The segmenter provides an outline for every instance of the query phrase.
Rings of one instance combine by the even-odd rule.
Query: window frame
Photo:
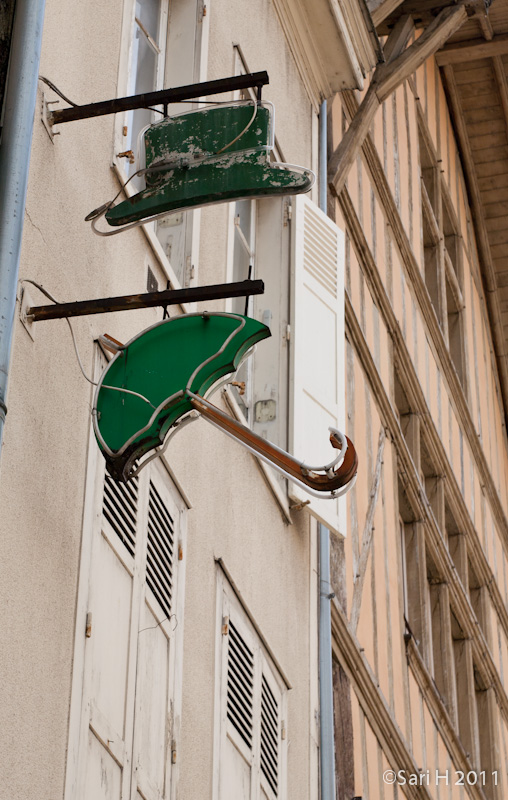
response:
[[[193,216],[192,230],[190,236],[190,264],[188,281],[181,282],[171,264],[157,235],[155,222],[145,223],[140,227],[164,275],[174,289],[182,288],[186,285],[196,285],[199,265],[200,221],[201,209],[195,209],[191,212]],[[132,49],[134,33],[136,24],[135,20],[136,0],[124,0],[124,12],[121,32],[119,65],[117,83],[117,93],[119,97],[127,96],[132,78]],[[172,81],[171,85],[182,85],[206,80],[209,28],[209,15],[203,13],[203,5],[201,0],[195,0],[196,18],[194,33],[195,54],[192,80]],[[112,168],[120,184],[124,186],[129,177],[125,167],[124,159],[118,158],[117,154],[125,151],[124,131],[127,121],[129,112],[115,114],[112,155]],[[160,25],[164,25],[164,45],[161,50],[157,74],[157,89],[162,89],[167,82],[167,55],[171,40],[171,7],[173,0],[160,0],[161,6]],[[136,193],[131,182],[124,187],[124,194],[127,198]],[[192,109],[196,104],[179,104],[179,112],[183,113],[187,106]],[[191,304],[182,304],[183,312],[192,310]],[[187,265],[184,269],[184,276],[187,271]]]

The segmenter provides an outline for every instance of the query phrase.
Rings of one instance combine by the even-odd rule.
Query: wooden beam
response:
[[[447,64],[444,68],[445,87],[449,97],[453,119],[464,167],[469,198],[473,213],[472,217],[481,261],[481,269],[486,291],[486,302],[492,326],[492,334],[496,359],[498,366],[505,415],[508,415],[508,352],[503,327],[499,296],[488,234],[486,227],[481,196],[476,176],[474,161],[466,126],[460,103],[453,67]]]
[[[350,623],[352,629],[356,634],[359,618],[363,588],[368,560],[371,548],[374,528],[373,524],[379,491],[383,458],[384,447],[386,436],[384,427],[382,427],[379,436],[376,464],[372,485],[370,493],[368,510],[363,532],[360,557],[355,578]]]
[[[403,0],[367,0],[367,6],[375,26],[377,28],[381,22],[385,19],[400,5]]]
[[[508,53],[508,34],[502,34],[486,42],[484,38],[472,41],[451,44],[443,48],[436,55],[436,60],[439,66],[443,66],[460,63],[497,56],[501,56]]]
[[[404,15],[399,18],[385,44],[383,51],[385,62],[389,63],[399,56],[405,50],[410,39],[414,32],[415,28],[413,19],[411,15]]]
[[[328,179],[331,191],[338,196],[344,186],[350,169],[365,139],[378,108],[397,87],[412,74],[431,56],[438,50],[454,31],[462,25],[467,16],[463,6],[444,8],[418,39],[400,55],[390,62],[377,67],[370,86],[350,126],[329,161]]]
[[[30,307],[26,309],[26,317],[31,322],[105,313],[120,311],[141,309],[194,302],[205,302],[232,297],[245,297],[264,293],[264,283],[260,280],[246,280],[239,282],[198,287],[189,287],[182,289],[173,289],[141,294],[114,297]]]

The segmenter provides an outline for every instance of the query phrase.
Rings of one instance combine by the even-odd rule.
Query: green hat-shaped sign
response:
[[[167,118],[149,127],[144,134],[146,188],[130,198],[106,210],[105,217],[110,226],[123,226],[178,210],[238,199],[301,193],[309,190],[314,182],[314,174],[309,170],[291,165],[276,163],[270,160],[274,140],[273,125],[273,110],[270,103],[261,105],[244,102],[225,106],[209,107]]]
[[[182,417],[186,417],[193,407],[187,392],[192,392],[203,397],[223,378],[234,372],[254,344],[271,335],[267,327],[253,319],[234,314],[206,313],[188,314],[163,321],[141,332],[119,351],[102,374],[96,390],[93,412],[94,432],[110,473],[116,480],[127,481],[132,475],[135,462],[148,452],[167,442],[170,429],[175,427]]]

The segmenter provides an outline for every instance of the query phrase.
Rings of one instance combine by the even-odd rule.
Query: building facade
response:
[[[413,798],[502,800],[507,792],[508,720],[507,448],[503,313],[503,181],[507,123],[503,103],[504,6],[435,8],[337,2],[130,0],[75,5],[47,0],[23,236],[0,480],[2,545],[2,790],[6,797],[86,799],[331,800],[320,773],[319,606],[331,606],[336,800]],[[112,355],[100,338],[105,333],[124,343],[164,317],[206,311],[246,314],[269,326],[272,334],[212,401],[264,438],[314,464],[331,459],[327,424],[338,424],[354,442],[360,460],[356,485],[344,500],[314,500],[200,418],[177,434],[165,452],[125,485],[109,477],[92,429],[95,385]],[[273,104],[275,125],[272,161],[300,165],[319,176],[308,195],[233,201],[176,213],[112,237],[95,236],[84,217],[107,200],[140,191],[139,133],[161,117],[160,110],[142,109],[50,126],[47,115],[54,109],[185,85],[268,70],[262,101]],[[33,321],[26,310],[51,301],[70,301],[232,282],[262,278],[266,290],[259,296],[79,317],[70,321]],[[318,541],[322,524],[331,531],[331,587],[319,580]],[[254,89],[203,99],[257,105]],[[191,102],[168,107],[173,116],[206,105]]]

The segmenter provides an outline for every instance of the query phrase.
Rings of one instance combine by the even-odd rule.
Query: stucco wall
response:
[[[4,619],[0,660],[3,687],[1,744],[5,797],[62,798],[69,724],[76,725],[76,708],[70,709],[75,628],[80,637],[82,620],[75,615],[80,559],[83,513],[92,390],[79,371],[65,321],[33,323],[30,334],[16,321],[0,487],[3,562],[0,596]],[[294,515],[294,525],[288,523],[252,456],[200,420],[175,438],[166,458],[192,505],[188,515],[183,696],[179,798],[211,797],[213,752],[216,558],[222,557],[266,639],[291,682],[287,726],[290,739],[288,797],[307,800],[317,788],[311,781],[311,724],[314,717],[309,676],[315,660],[311,595],[317,590],[310,565],[315,543],[306,511]],[[145,291],[147,262],[163,285],[165,277],[140,228],[109,240],[94,236],[83,216],[118,192],[118,182],[111,168],[114,124],[112,116],[67,124],[51,142],[36,109],[20,276],[40,283],[60,301],[110,296]],[[225,77],[232,73],[233,42],[241,45],[250,70],[268,69],[271,81],[263,96],[276,105],[276,134],[286,161],[311,165],[315,118],[271,3],[263,1],[241,4],[217,0],[207,7],[210,34],[208,78]],[[78,104],[116,96],[122,19],[122,2],[76,4],[48,0],[40,71]],[[94,361],[93,339],[105,331],[123,342],[161,317],[160,309],[81,318],[73,323],[84,368],[90,376]],[[202,211],[199,284],[225,281],[227,208],[218,206]],[[27,286],[33,305],[47,302],[34,287]]]

